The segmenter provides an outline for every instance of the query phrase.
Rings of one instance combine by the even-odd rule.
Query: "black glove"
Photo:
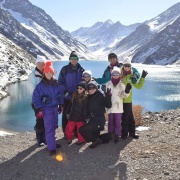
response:
[[[140,77],[145,78],[148,73],[147,71],[143,70],[142,72],[142,76]]]
[[[112,96],[111,89],[109,88],[108,87],[106,93],[105,91],[105,96]]]
[[[101,88],[101,89],[104,93],[106,90],[106,85],[102,85]]]
[[[129,93],[132,87],[130,83],[127,83],[125,90],[125,93]]]

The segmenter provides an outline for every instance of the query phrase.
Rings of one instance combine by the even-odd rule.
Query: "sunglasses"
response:
[[[92,76],[88,75],[83,75],[83,78],[90,78]]]
[[[122,65],[125,67],[131,67],[131,65],[127,64]]]
[[[82,90],[84,88],[78,87],[77,90]]]
[[[120,74],[112,74],[112,76],[120,76]]]
[[[78,57],[71,57],[70,60],[78,60]]]
[[[88,90],[96,90],[96,88],[88,88]]]

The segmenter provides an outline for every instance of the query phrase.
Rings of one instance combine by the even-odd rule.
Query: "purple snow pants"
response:
[[[108,115],[109,118],[108,123],[108,132],[112,132],[115,131],[115,133],[119,136],[121,136],[121,125],[122,117],[122,113],[111,113],[109,114]]]
[[[43,110],[42,108],[44,121],[45,131],[47,146],[49,151],[54,150],[56,150],[55,132],[55,131],[57,127],[58,121],[58,106],[54,106],[56,107],[44,107]]]

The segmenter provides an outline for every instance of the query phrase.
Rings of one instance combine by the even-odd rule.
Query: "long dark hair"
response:
[[[81,104],[87,97],[87,95],[85,89],[82,93],[78,93],[77,89],[73,94],[72,98],[71,102],[72,100],[72,104],[75,100],[78,100]]]
[[[50,80],[45,77],[45,75],[43,75],[42,80],[42,82],[46,85],[44,86],[49,86],[51,83],[49,82],[53,82],[52,83],[53,86],[57,86],[58,84],[58,82],[53,76]]]

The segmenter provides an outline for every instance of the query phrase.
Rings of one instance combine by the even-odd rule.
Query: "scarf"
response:
[[[120,82],[120,77],[116,79],[112,78],[111,79],[112,84],[115,86]]]

